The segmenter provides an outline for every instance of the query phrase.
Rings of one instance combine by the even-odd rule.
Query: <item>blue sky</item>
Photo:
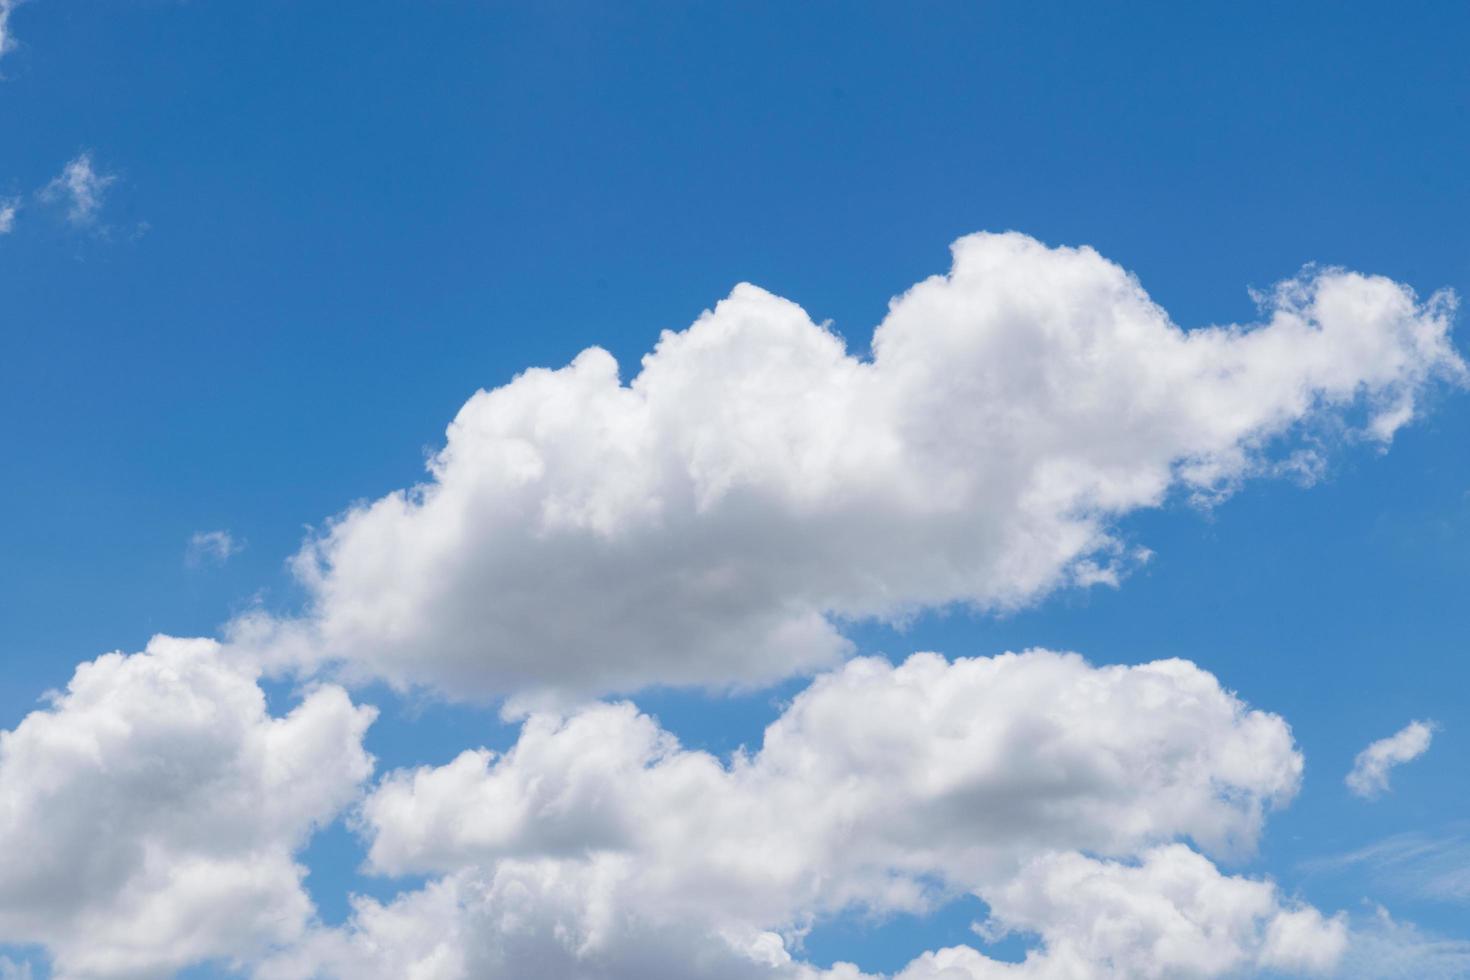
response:
[[[1313,264],[1383,275],[1426,296],[1443,287],[1470,296],[1470,82],[1462,52],[1470,15],[1455,4],[522,4],[439,2],[421,5],[29,0],[9,13],[15,47],[0,58],[0,198],[19,201],[11,232],[0,235],[0,407],[8,478],[0,484],[0,728],[13,728],[82,663],[110,650],[141,651],[151,635],[214,636],[252,607],[290,618],[309,598],[286,564],[307,537],[346,507],[416,483],[461,404],[532,366],[560,367],[593,344],[614,354],[627,381],[663,330],[682,330],[744,280],[798,303],[863,355],[893,296],[950,266],[949,244],[969,232],[1018,230],[1049,245],[1089,246],[1131,273],[1180,327],[1257,321],[1253,295]],[[1266,823],[1258,852],[1228,870],[1261,877],[1329,914],[1381,905],[1426,933],[1470,943],[1465,635],[1470,627],[1470,401],[1451,384],[1429,385],[1391,447],[1333,436],[1318,480],[1251,479],[1213,508],[1176,491],[1109,524],[1154,556],[1113,586],[1048,588],[1009,613],[927,605],[899,626],[859,616],[842,626],[858,653],[985,656],[1033,647],[1080,651],[1096,665],[1188,658],[1251,706],[1284,717],[1307,764],[1299,793]],[[516,740],[494,697],[450,705],[431,690],[402,694],[373,678],[348,684],[353,699],[382,711],[364,738],[382,773]],[[977,900],[925,917],[847,913],[817,921],[804,946],[811,963],[895,972],[924,950],[972,941]],[[732,696],[656,686],[632,697],[691,748],[752,747],[806,680],[773,680]],[[364,844],[339,818],[304,849],[308,889],[328,926],[343,922],[349,890],[387,897],[424,879],[360,875]],[[1358,752],[1416,718],[1438,722],[1430,750],[1393,772],[1391,793],[1365,802],[1342,783]],[[108,182],[90,220],[73,222],[47,185],[82,153]],[[1459,890],[1426,888],[1421,860],[1343,857],[1403,838],[1433,842],[1432,864],[1461,876]],[[191,535],[225,529],[239,548],[221,560],[186,560]],[[264,680],[277,711],[297,703],[301,676]],[[47,953],[18,939],[14,946],[45,977]]]

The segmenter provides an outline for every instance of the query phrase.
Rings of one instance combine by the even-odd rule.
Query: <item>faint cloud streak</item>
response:
[[[1440,834],[1409,832],[1391,836],[1354,851],[1304,862],[1300,867],[1310,873],[1326,872],[1331,873],[1357,868],[1365,869],[1377,883],[1400,893],[1415,897],[1448,902],[1470,902],[1470,836],[1462,829]]]
[[[9,18],[19,0],[0,0],[0,57],[2,57],[16,46],[15,42],[9,28]]]
[[[215,530],[206,532],[196,532],[191,537],[185,550],[185,562],[188,567],[195,568],[207,565],[220,565],[245,548],[245,542],[234,538],[228,530]]]

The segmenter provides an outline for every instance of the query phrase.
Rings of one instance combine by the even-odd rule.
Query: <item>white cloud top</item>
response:
[[[1358,754],[1352,768],[1345,778],[1345,783],[1354,794],[1366,799],[1375,799],[1388,791],[1390,773],[1393,768],[1417,758],[1430,748],[1436,723],[1415,720],[1391,736],[1373,742]]]
[[[567,716],[533,715],[507,756],[469,751],[444,767],[391,774],[364,805],[372,866],[392,874],[453,870],[469,860],[562,853],[567,847],[616,849],[654,856],[660,866],[719,883],[706,889],[745,915],[815,902],[835,909],[855,903],[886,909],[922,906],[926,881],[975,879],[1013,866],[1034,850],[1065,846],[1107,855],[1132,854],[1140,845],[1187,835],[1212,852],[1236,853],[1252,849],[1266,808],[1292,798],[1303,766],[1283,720],[1246,709],[1208,674],[1181,660],[1134,667],[1094,668],[1075,655],[1035,652],[955,661],[920,653],[896,667],[879,658],[861,658],[819,678],[767,729],[761,751],[724,765],[705,753],[683,751],[653,720],[626,703],[596,705]]]
[[[724,762],[687,749],[630,705],[596,705],[568,715],[532,715],[508,753],[469,752],[445,766],[392,773],[372,793],[360,812],[372,869],[389,874],[438,873],[444,876],[388,905],[361,899],[349,928],[322,931],[266,968],[266,977],[598,977],[858,977],[847,967],[824,973],[793,959],[794,940],[807,926],[845,910],[919,912],[968,891],[990,904],[987,932],[1034,932],[1041,942],[1023,967],[1005,965],[967,948],[918,957],[903,978],[1220,976],[1249,967],[1312,972],[1331,967],[1347,941],[1344,924],[1286,900],[1267,882],[1224,876],[1204,857],[1174,840],[1191,839],[1207,850],[1239,854],[1252,848],[1266,809],[1292,797],[1303,765],[1281,718],[1248,709],[1199,668],[1181,661],[1095,669],[1076,656],[1036,652],[952,662],[923,653],[898,666],[863,658],[819,678],[768,729],[760,751]]]
[[[109,654],[79,666],[66,691],[0,737],[0,943],[42,943],[52,952],[56,978],[153,978],[209,957],[253,957],[272,945],[296,939],[311,919],[312,906],[300,883],[305,871],[291,857],[312,832],[351,802],[373,766],[360,741],[375,710],[352,705],[341,688],[318,687],[285,717],[272,717],[253,675],[220,655],[212,641],[157,638],[140,655]]]
[[[944,604],[1010,609],[1067,583],[1115,582],[1136,555],[1113,532],[1117,517],[1162,502],[1172,489],[1214,500],[1255,474],[1319,466],[1315,448],[1349,430],[1384,443],[1412,416],[1429,382],[1466,374],[1448,339],[1453,298],[1441,293],[1420,304],[1407,286],[1335,269],[1308,271],[1268,296],[1262,324],[1181,331],[1127,272],[1090,249],[1048,248],[1020,234],[981,234],[955,242],[953,268],[895,298],[864,361],[793,303],[744,284],[684,332],[666,333],[626,386],[611,355],[591,348],[562,370],[532,370],[465,403],[430,465],[430,482],[345,512],[303,550],[296,565],[313,598],[305,619],[280,622],[257,616],[234,624],[234,638],[268,658],[348,661],[351,672],[474,698],[551,691],[573,696],[633,691],[649,685],[753,685],[830,666],[851,651],[837,625],[846,618],[898,618]]]
[[[1298,975],[1331,972],[1348,944],[1348,930],[1341,920],[1327,920],[1313,908],[1286,903],[1271,883],[1222,875],[1208,860],[1179,844],[1147,851],[1136,864],[1098,861],[1076,853],[1048,855],[1035,861],[1011,882],[987,895],[992,911],[991,931],[1018,930],[1039,935],[1042,947],[1019,965],[1001,964],[968,947],[953,948],[922,956],[900,974],[900,980],[1086,980],[1090,978],[1145,980],[1273,974]]]

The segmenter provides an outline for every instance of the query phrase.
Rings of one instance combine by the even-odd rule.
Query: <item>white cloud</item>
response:
[[[233,624],[233,640],[270,660],[348,660],[350,672],[475,698],[550,689],[571,696],[633,691],[648,685],[752,685],[829,666],[851,651],[838,626],[844,619],[895,618],[956,602],[982,609],[1011,609],[1064,585],[1115,582],[1141,553],[1116,537],[1116,518],[1180,492],[1215,501],[1253,474],[1320,470],[1321,448],[1347,431],[1383,443],[1412,416],[1433,379],[1466,377],[1448,338],[1454,299],[1441,293],[1422,303],[1398,283],[1334,269],[1310,270],[1271,293],[1262,325],[1179,330],[1127,272],[1090,249],[1050,249],[1020,234],[968,236],[954,244],[954,267],[895,298],[864,361],[794,304],[745,284],[684,332],[664,334],[631,383],[622,385],[612,356],[594,347],[561,371],[533,370],[464,404],[430,466],[430,482],[345,512],[303,550],[296,565],[313,598],[310,616],[290,622],[255,615]]]
[[[18,962],[4,956],[0,956],[0,980],[31,980],[32,974],[30,963],[25,961]]]
[[[487,878],[465,872],[441,878],[388,904],[360,898],[348,928],[317,930],[305,943],[267,962],[256,974],[260,980],[417,977],[432,980],[502,977],[535,980],[569,977],[630,980],[876,980],[848,963],[821,970],[792,956],[792,944],[775,932],[709,926],[676,911],[660,919],[621,899],[619,874],[606,867],[503,863]],[[1136,864],[1101,861],[1070,853],[1039,857],[994,896],[995,907],[1006,911],[989,925],[1026,929],[1039,943],[1019,965],[995,960],[967,945],[922,954],[897,975],[897,980],[1085,980],[1241,976],[1268,969],[1274,975],[1319,975],[1334,968],[1349,940],[1345,923],[1284,899],[1270,882],[1222,875],[1209,861],[1179,844],[1146,852]]]
[[[221,564],[244,549],[246,543],[237,540],[225,529],[206,532],[196,532],[191,537],[185,550],[185,562],[192,567],[208,563]]]
[[[1080,980],[1332,971],[1345,958],[1367,964],[1376,946],[1273,884],[1216,867],[1252,853],[1268,813],[1297,793],[1303,761],[1282,718],[1251,709],[1188,661],[1101,668],[1049,651],[973,659],[850,660],[840,623],[955,603],[1005,610],[1067,584],[1114,582],[1147,552],[1117,538],[1116,519],[1177,492],[1215,501],[1257,473],[1319,471],[1325,443],[1348,434],[1383,444],[1414,415],[1428,384],[1466,374],[1448,341],[1452,299],[1337,270],[1317,270],[1279,287],[1260,326],[1179,331],[1127,273],[1089,250],[1048,249],[1019,234],[959,241],[953,270],[896,298],[864,361],[792,304],[746,285],[683,333],[666,333],[627,387],[607,354],[588,350],[562,371],[533,371],[464,405],[424,485],[346,512],[297,556],[312,606],[300,620],[248,617],[232,625],[231,645],[157,638],[141,655],[109,654],[79,668],[66,693],[0,736],[0,942],[44,945],[60,978],[152,977],[215,957],[274,980],[314,977],[560,980],[863,980],[856,967],[802,963],[801,936],[841,913],[923,913],[966,893],[988,904],[985,934],[1020,933],[1032,948],[1024,963],[1002,963],[969,946],[916,954],[901,980]],[[317,923],[295,857],[313,830],[354,802],[373,765],[361,742],[373,714],[333,686],[315,688],[286,717],[271,716],[256,671],[341,663],[350,678],[378,677],[466,696],[514,695],[523,730],[510,752],[470,751],[444,765],[390,773],[354,811],[372,873],[431,877],[390,902],[359,898],[342,928]],[[724,760],[686,748],[630,703],[568,706],[581,697],[657,684],[750,684],[822,670],[767,730],[760,749]],[[53,191],[92,221],[107,183],[82,156],[84,176]],[[190,553],[223,560],[236,546],[227,531],[195,534]]]
[[[115,175],[99,172],[94,168],[90,151],[85,151],[66,164],[61,173],[41,189],[39,198],[49,203],[58,203],[65,206],[68,221],[77,226],[87,226],[94,223],[101,208],[106,190],[116,179]]]
[[[0,0],[0,58],[17,46],[10,30],[10,18],[19,0]]]
[[[1470,839],[1463,833],[1439,833],[1408,832],[1394,835],[1354,851],[1304,862],[1301,868],[1313,872],[1331,872],[1360,867],[1369,870],[1376,884],[1402,894],[1441,901],[1460,902],[1470,901]]]
[[[0,234],[8,234],[13,231],[16,217],[19,207],[19,201],[14,198],[0,198]]]
[[[855,980],[864,976],[854,969],[828,975],[793,961],[781,937],[768,933],[724,935],[699,931],[693,921],[660,921],[619,900],[620,877],[609,869],[586,865],[555,868],[535,863],[521,866],[507,864],[490,877],[467,873],[444,877],[386,904],[359,897],[348,928],[316,930],[305,942],[267,961],[256,973],[257,980],[400,980],[465,980],[502,977],[525,980]]]
[[[318,687],[285,717],[271,717],[253,673],[209,641],[157,638],[140,655],[109,654],[79,666],[66,691],[0,736],[0,943],[42,944],[51,952],[56,978],[157,977],[207,957],[248,957],[299,936],[313,914],[293,854],[313,831],[352,801],[372,765],[360,742],[374,710],[354,707],[340,688]]]
[[[1001,964],[970,948],[960,947],[923,955],[900,974],[900,980],[976,980],[1011,977],[1021,980],[1106,977],[1133,980],[1258,975],[1262,970],[1293,975],[1326,973],[1335,967],[1348,943],[1348,931],[1342,919],[1325,919],[1316,909],[1286,902],[1270,882],[1222,875],[1210,861],[1180,844],[1148,850],[1137,863],[1103,862],[1075,853],[1046,855],[1030,864],[1012,881],[986,895],[993,911],[989,931],[1018,930],[1039,935],[1041,946],[1018,965]]]
[[[1366,799],[1376,798],[1388,790],[1391,769],[1417,758],[1429,749],[1436,723],[1415,720],[1393,735],[1373,742],[1357,755],[1353,767],[1345,778],[1345,783],[1354,794]]]
[[[1037,652],[952,662],[922,653],[898,666],[863,658],[819,678],[769,728],[759,752],[722,761],[681,747],[651,719],[627,704],[599,704],[565,715],[533,714],[508,753],[468,752],[445,766],[392,773],[365,801],[360,818],[372,869],[390,874],[437,873],[443,876],[387,905],[361,898],[349,928],[322,930],[266,967],[263,977],[421,977],[776,978],[858,977],[852,968],[823,973],[793,959],[794,941],[810,924],[845,910],[921,912],[967,891],[991,905],[990,929],[1035,933],[1040,942],[1024,969],[992,961],[971,949],[919,957],[904,978],[1221,976],[1248,966],[1314,971],[1331,966],[1345,942],[1342,923],[1283,899],[1271,883],[1226,876],[1178,839],[1224,855],[1250,851],[1267,811],[1295,793],[1303,765],[1282,719],[1246,708],[1206,673],[1183,661],[1096,669],[1074,655]]]
[[[1266,809],[1292,798],[1303,764],[1280,717],[1247,710],[1207,673],[1184,661],[1094,669],[1076,655],[1034,652],[948,662],[935,654],[918,654],[896,667],[881,659],[861,658],[815,680],[767,730],[761,751],[725,766],[708,754],[684,751],[651,719],[626,702],[528,718],[516,747],[503,757],[469,751],[444,767],[394,773],[365,802],[363,817],[372,838],[369,861],[377,870],[394,874],[453,870],[470,861],[598,847],[655,855],[660,866],[714,881],[729,908],[750,916],[796,903],[806,908],[818,893],[833,910],[854,903],[885,909],[922,907],[927,882],[952,877],[959,884],[1014,865],[1037,848],[1079,848],[1105,855],[1127,855],[1145,844],[1187,835],[1213,852],[1238,853],[1253,848]],[[697,846],[703,839],[721,840],[725,853]]]
[[[1470,941],[1450,939],[1427,933],[1410,923],[1396,921],[1383,907],[1376,907],[1367,922],[1354,922],[1349,947],[1340,965],[1339,974],[1345,980],[1461,980],[1470,975]]]

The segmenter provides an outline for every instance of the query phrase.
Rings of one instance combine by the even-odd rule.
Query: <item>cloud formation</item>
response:
[[[234,538],[228,530],[216,530],[207,532],[197,532],[192,535],[185,549],[185,563],[192,567],[208,564],[222,564],[231,557],[244,549],[245,543]]]
[[[1304,765],[1283,718],[1251,708],[1187,660],[1103,668],[1048,650],[979,658],[854,659],[841,625],[952,605],[1011,610],[1061,587],[1116,582],[1138,558],[1116,521],[1178,493],[1213,503],[1260,474],[1317,472],[1333,442],[1389,443],[1435,383],[1467,377],[1448,339],[1453,298],[1342,270],[1309,270],[1264,298],[1261,324],[1179,330],[1127,272],[1088,249],[1054,249],[1015,233],[956,242],[953,268],[894,299],[865,360],[794,304],[744,284],[685,331],[666,333],[627,385],[609,354],[592,348],[561,370],[532,370],[465,403],[422,485],[346,511],[306,544],[294,563],[311,601],[297,619],[254,614],[230,624],[227,641],[156,639],[139,655],[110,654],[79,667],[67,690],[0,737],[0,942],[43,945],[59,978],[149,978],[214,958],[260,978],[872,980],[855,966],[806,963],[802,936],[840,914],[925,913],[966,894],[986,903],[980,937],[1023,936],[1025,961],[1000,962],[976,944],[921,952],[894,980],[1073,980],[1331,973],[1417,936],[1381,923],[1367,940],[1267,880],[1221,868],[1252,855],[1269,812],[1294,798]],[[286,716],[269,712],[259,673],[280,668],[483,698],[512,697],[523,728],[509,752],[467,751],[447,764],[391,772],[362,796],[373,766],[361,740],[375,713],[332,685],[313,685]],[[750,750],[723,759],[688,749],[635,705],[585,699],[657,685],[756,685],[795,674],[815,675]],[[370,874],[428,879],[387,901],[358,897],[345,925],[317,922],[295,858],[312,832],[347,809],[364,842]],[[47,190],[91,222],[108,182],[83,154]],[[1365,785],[1385,784],[1403,733],[1366,750]],[[194,535],[191,555],[224,560],[237,542],[220,530]]]
[[[1315,872],[1331,872],[1360,867],[1368,870],[1377,884],[1398,893],[1445,902],[1470,903],[1470,836],[1461,828],[1445,833],[1410,832],[1397,834],[1350,852],[1304,862],[1302,869]]]
[[[767,729],[761,750],[725,761],[683,747],[629,704],[600,704],[567,715],[533,714],[508,753],[468,752],[444,766],[391,773],[368,798],[359,813],[372,869],[386,874],[429,873],[440,877],[388,904],[360,898],[349,927],[317,932],[263,969],[264,977],[637,977],[857,978],[856,968],[816,969],[794,958],[804,929],[844,910],[922,912],[967,891],[989,903],[988,934],[1016,931],[1040,937],[1025,965],[1008,966],[967,947],[919,956],[902,978],[1221,976],[1250,967],[1314,973],[1331,967],[1347,942],[1343,924],[1283,897],[1271,883],[1226,875],[1180,839],[1221,855],[1249,853],[1268,809],[1291,799],[1303,765],[1281,718],[1246,708],[1204,671],[1183,661],[1095,669],[1076,655],[1034,652],[954,661],[919,653],[899,666],[863,658],[819,678]]]
[[[65,206],[67,219],[73,226],[84,227],[93,225],[102,207],[107,188],[117,180],[116,175],[100,172],[94,167],[90,151],[84,151],[65,165],[60,174],[45,185],[38,194],[42,201]]]
[[[14,229],[15,221],[19,206],[19,201],[15,198],[0,198],[0,234],[10,234]]]
[[[423,484],[346,511],[305,547],[295,565],[312,598],[304,619],[246,618],[233,625],[234,641],[273,661],[346,661],[350,675],[475,698],[551,691],[567,697],[633,691],[651,685],[755,685],[828,667],[852,651],[839,628],[844,619],[896,619],[958,602],[981,610],[1013,609],[1064,585],[1116,582],[1141,553],[1116,535],[1116,519],[1177,492],[1216,501],[1250,476],[1318,468],[1327,445],[1347,434],[1384,445],[1414,414],[1429,384],[1467,374],[1448,339],[1454,297],[1442,292],[1421,303],[1405,285],[1336,269],[1309,270],[1266,296],[1262,324],[1181,331],[1129,273],[1088,248],[1049,248],[1021,234],[979,234],[955,242],[952,268],[894,299],[863,360],[793,303],[744,284],[684,332],[666,332],[628,385],[607,352],[589,348],[562,370],[529,370],[504,387],[475,394],[457,414]]]
[[[1391,736],[1373,742],[1358,754],[1352,768],[1344,779],[1351,792],[1365,799],[1375,799],[1388,791],[1390,773],[1393,768],[1417,758],[1430,748],[1436,723],[1415,720]]]
[[[628,703],[594,705],[567,716],[534,714],[510,753],[467,752],[446,766],[391,774],[363,805],[373,868],[392,874],[450,871],[473,859],[555,854],[566,847],[605,847],[658,855],[659,864],[720,881],[722,900],[745,915],[821,899],[832,911],[855,903],[883,910],[919,908],[934,876],[970,880],[1019,863],[1018,854],[1049,847],[1074,847],[1105,855],[1130,854],[1142,844],[1187,836],[1213,852],[1232,854],[1252,850],[1267,808],[1289,801],[1297,787],[1303,763],[1281,718],[1247,710],[1208,674],[1185,661],[1163,661],[1138,667],[1093,668],[1076,655],[1033,652],[950,662],[935,654],[917,654],[896,667],[879,658],[860,658],[816,679],[767,730],[761,751],[725,766],[707,754],[684,751],[656,722]],[[723,842],[723,855],[695,845],[702,837]],[[736,859],[760,851],[763,861]]]
[[[1040,947],[1017,966],[997,962],[971,948],[957,947],[922,956],[900,974],[900,980],[1080,980],[1103,977],[1124,980],[1253,975],[1312,975],[1333,971],[1348,944],[1348,931],[1342,920],[1327,920],[1314,908],[1286,903],[1270,882],[1221,875],[1210,861],[1180,844],[1147,851],[1136,863],[1100,861],[1076,853],[1054,854],[1036,860],[1002,888],[986,894],[993,915],[987,931],[1020,931],[1040,936]]]
[[[794,957],[789,942],[776,932],[700,931],[694,920],[654,920],[622,902],[614,883],[596,869],[505,865],[490,879],[462,873],[437,880],[388,904],[360,898],[348,928],[319,932],[256,971],[260,980],[351,977],[375,980],[412,976],[435,980],[499,977],[545,980],[567,977],[632,980],[880,980],[847,962],[823,969]],[[996,895],[988,931],[1023,930],[1037,934],[1038,944],[1021,964],[994,959],[968,945],[921,953],[894,980],[1131,980],[1135,978],[1222,977],[1267,971],[1277,976],[1319,975],[1334,968],[1350,938],[1342,922],[1285,899],[1270,882],[1222,875],[1209,860],[1179,845],[1149,851],[1136,863],[1098,861],[1073,852],[1037,859]]]
[[[1410,923],[1397,921],[1382,906],[1374,906],[1369,914],[1353,924],[1349,946],[1339,965],[1339,974],[1346,980],[1461,980],[1470,974],[1470,941],[1446,938],[1423,930]]]
[[[10,18],[18,0],[0,0],[0,58],[15,48],[16,43],[10,29]]]
[[[314,913],[293,856],[311,832],[352,802],[373,766],[360,741],[375,710],[353,706],[341,688],[317,687],[284,717],[271,717],[255,676],[209,641],[157,638],[139,655],[109,654],[79,666],[67,689],[0,736],[0,943],[43,944],[53,956],[53,975],[59,978],[152,978],[207,958],[248,958],[300,936]]]

